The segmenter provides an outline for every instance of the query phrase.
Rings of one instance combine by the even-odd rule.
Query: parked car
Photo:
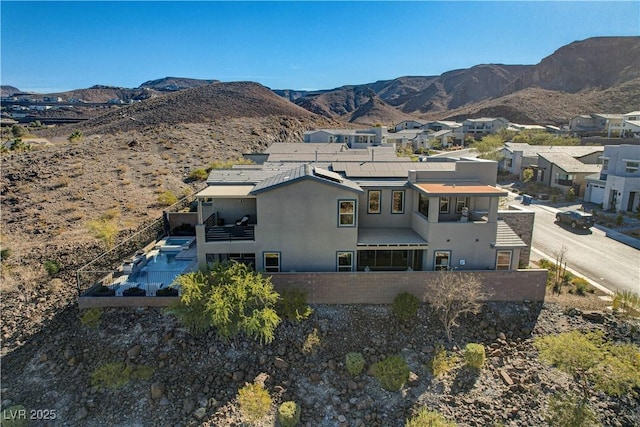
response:
[[[572,210],[570,211],[560,212],[556,213],[556,222],[561,223],[565,223],[570,224],[571,228],[579,228],[577,227],[588,229],[594,225],[594,219],[592,214],[580,211]]]

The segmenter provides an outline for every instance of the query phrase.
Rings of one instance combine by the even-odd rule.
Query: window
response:
[[[429,198],[423,194],[419,194],[419,212],[428,218],[429,214]]]
[[[346,252],[337,252],[337,272],[351,272],[353,269],[353,252],[349,252],[345,251]]]
[[[513,159],[509,158],[507,159],[506,159],[505,163],[506,167],[511,168],[513,164],[512,165],[512,160]]]
[[[368,190],[368,214],[377,214],[381,213],[381,190]]]
[[[392,213],[395,214],[399,214],[404,213],[404,190],[397,190],[392,192]]]
[[[443,270],[448,270],[450,263],[450,251],[435,251],[434,256],[434,270],[438,271]]]
[[[639,162],[628,162],[630,161],[626,162],[625,173],[637,173],[639,168],[640,164]]]
[[[440,197],[440,208],[439,212],[442,213],[447,213],[449,212],[449,208],[450,198],[448,197]]]
[[[602,161],[602,170],[607,170],[608,168],[609,159],[607,158],[603,158]]]
[[[381,271],[394,271],[421,270],[423,250],[391,250],[387,249],[375,250],[366,249],[357,251],[357,267],[358,271],[366,271],[370,270]]]
[[[496,264],[496,270],[510,270],[511,266],[512,251],[497,251]]]
[[[351,227],[355,225],[356,200],[338,200],[338,211],[339,218],[338,225],[341,227]]]
[[[456,200],[456,213],[462,213],[464,207],[469,207],[469,198],[467,197],[462,198],[458,197]]]
[[[264,264],[264,270],[267,272],[280,272],[280,252],[263,252]]]

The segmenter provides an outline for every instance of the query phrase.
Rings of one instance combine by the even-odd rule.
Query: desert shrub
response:
[[[87,310],[81,315],[80,320],[82,325],[92,328],[97,328],[99,325],[103,311],[101,308],[92,308]]]
[[[405,422],[405,427],[454,427],[457,425],[445,419],[443,415],[442,415],[436,411],[429,411],[426,407],[422,407],[409,419]]]
[[[280,296],[276,305],[276,310],[279,316],[298,321],[306,319],[312,314],[313,310],[307,303],[306,293],[297,289],[289,289],[283,291]]]
[[[585,401],[576,396],[559,393],[551,396],[550,398],[548,411],[545,417],[550,426],[576,427],[594,427],[599,425],[597,417],[594,412]]]
[[[293,401],[286,401],[279,406],[277,418],[278,418],[278,422],[281,427],[295,427],[300,421],[300,414],[301,416],[300,406]]]
[[[91,375],[91,385],[99,390],[106,389],[117,389],[127,384],[132,379],[149,379],[152,375],[154,371],[151,367],[144,365],[139,365],[135,367],[126,364],[122,362],[110,362],[102,365],[93,371]]]
[[[5,261],[10,257],[12,253],[11,249],[7,248],[4,248],[0,249],[0,261]]]
[[[248,383],[238,391],[238,402],[242,420],[249,423],[257,423],[266,417],[272,404],[272,400],[267,390],[265,390],[263,385],[259,383]]]
[[[571,279],[570,283],[573,287],[570,292],[579,295],[584,296],[588,292],[593,292],[588,281],[586,279],[579,277],[575,276]]]
[[[3,427],[25,427],[29,426],[29,420],[28,415],[29,413],[26,408],[22,405],[16,405],[3,409],[0,418],[0,425]]]
[[[55,260],[48,260],[43,263],[45,269],[49,275],[49,276],[53,276],[59,272],[61,267],[60,266],[59,262]]]
[[[640,316],[640,295],[627,290],[623,291],[617,291],[614,296],[613,301],[613,308],[614,312],[623,316]]]
[[[275,329],[281,321],[274,308],[279,296],[274,290],[270,279],[255,272],[247,265],[235,262],[213,264],[207,271],[200,271],[183,274],[177,277],[176,283],[180,285],[182,292],[180,299],[169,307],[169,311],[173,312],[184,325],[194,333],[203,333],[214,327],[223,340],[235,339],[240,332],[253,339],[268,343],[274,340]]]
[[[393,314],[403,323],[408,324],[417,318],[417,314],[420,302],[418,298],[412,294],[407,292],[403,292],[398,294],[397,294],[393,301],[392,308]]]
[[[68,138],[67,138],[69,142],[77,142],[81,141],[83,137],[83,133],[80,131],[75,131],[71,134],[70,134]]]
[[[408,379],[410,374],[410,371],[403,357],[399,355],[394,355],[388,357],[381,361],[376,363],[372,367],[372,371],[374,376],[385,390],[392,391],[399,391]]]
[[[345,359],[346,366],[347,370],[351,375],[356,376],[360,374],[363,370],[365,365],[365,360],[362,354],[358,352],[351,352],[346,354]]]
[[[318,334],[317,328],[313,328],[313,332],[309,333],[302,346],[302,352],[307,355],[315,355],[317,352],[321,344],[321,340]]]
[[[481,369],[484,365],[486,360],[485,349],[482,344],[474,343],[468,343],[465,347],[465,351],[464,356],[466,365],[474,369]]]
[[[434,355],[430,363],[430,371],[434,377],[440,377],[442,376],[451,370],[454,360],[453,356],[448,355],[446,349],[442,345],[438,344],[435,349]]]
[[[200,168],[192,170],[189,175],[189,179],[195,181],[203,181],[207,180],[208,176],[208,172],[205,169],[201,168]]]
[[[95,238],[101,240],[108,249],[112,248],[114,246],[116,237],[118,233],[118,228],[116,224],[112,221],[102,220],[92,220],[87,225],[89,229],[93,234]]]
[[[157,199],[158,203],[159,203],[164,206],[170,206],[178,202],[178,198],[172,191],[168,190],[163,192],[159,195]]]
[[[11,129],[11,132],[14,138],[20,138],[28,135],[29,133],[27,129],[23,126],[16,124],[14,124]]]

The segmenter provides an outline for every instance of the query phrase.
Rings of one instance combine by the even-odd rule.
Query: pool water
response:
[[[179,246],[184,245],[190,242],[191,242],[192,239],[169,238],[165,241],[164,245],[171,246]]]
[[[180,252],[170,252],[162,251],[152,256],[140,272],[129,278],[129,281],[134,281],[141,284],[148,283],[162,283],[165,285],[172,283],[177,276],[185,271],[193,261],[192,259],[182,260],[176,260],[176,255]]]

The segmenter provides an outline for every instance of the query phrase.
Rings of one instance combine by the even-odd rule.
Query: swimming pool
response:
[[[195,237],[188,237],[184,238],[176,237],[168,237],[167,239],[159,242],[156,246],[156,248],[162,251],[179,251],[183,249],[188,250],[192,246],[195,241]]]

